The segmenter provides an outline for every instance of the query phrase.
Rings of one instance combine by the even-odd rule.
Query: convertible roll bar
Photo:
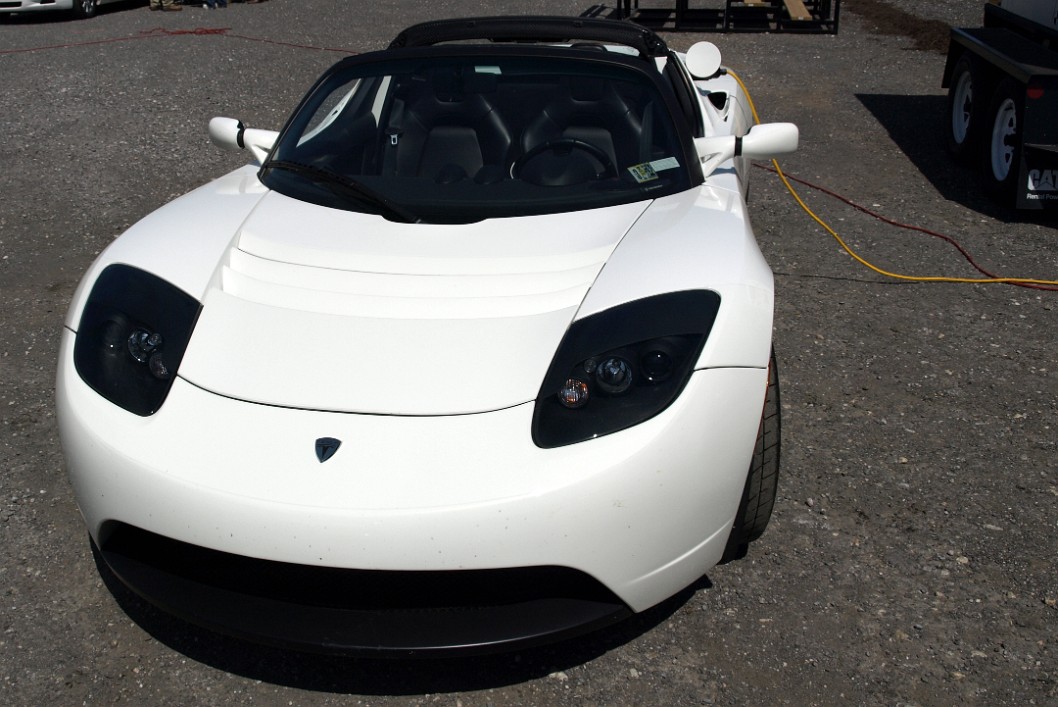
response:
[[[428,46],[444,42],[475,40],[485,40],[495,42],[530,42],[555,43],[585,41],[617,44],[634,48],[645,58],[667,57],[668,48],[664,41],[650,29],[633,23],[613,20],[550,16],[503,16],[431,21],[417,24],[402,31],[390,44],[390,49]]]

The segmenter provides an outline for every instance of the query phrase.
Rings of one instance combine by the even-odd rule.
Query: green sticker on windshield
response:
[[[628,167],[629,172],[638,183],[644,183],[650,181],[657,180],[658,176],[653,166],[649,163],[643,163]]]

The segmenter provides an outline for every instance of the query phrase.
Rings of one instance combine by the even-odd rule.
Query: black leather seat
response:
[[[389,124],[389,143],[384,149],[390,152],[384,170],[390,174],[431,178],[439,182],[452,182],[469,177],[484,181],[493,181],[501,177],[508,160],[512,139],[505,122],[484,94],[495,87],[495,77],[484,75],[464,76],[460,70],[445,69],[437,71],[427,78],[416,79],[420,83],[405,98],[395,101]]]
[[[521,148],[524,153],[548,142],[564,138],[576,139],[593,145],[607,154],[619,169],[641,162],[641,139],[643,128],[640,120],[631,106],[618,93],[609,81],[570,79],[557,89],[557,94],[547,103],[538,117],[529,123],[522,135]]]

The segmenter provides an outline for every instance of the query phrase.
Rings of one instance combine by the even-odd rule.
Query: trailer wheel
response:
[[[983,165],[983,174],[986,190],[1000,203],[1009,206],[1014,206],[1019,178],[1022,141],[1024,92],[1021,85],[1006,77],[997,87],[990,103],[988,144]]]
[[[977,152],[976,147],[980,140],[985,117],[983,107],[986,96],[981,76],[970,54],[964,54],[958,61],[953,70],[948,97],[949,128],[947,132],[947,146],[950,153],[960,160],[969,161]]]

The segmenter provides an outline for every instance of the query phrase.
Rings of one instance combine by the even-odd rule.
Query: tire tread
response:
[[[781,432],[781,414],[778,372],[774,351],[772,351],[769,364],[767,389],[754,451],[738,511],[721,563],[728,562],[745,556],[749,544],[762,536],[770,520],[776,499],[778,485]]]

